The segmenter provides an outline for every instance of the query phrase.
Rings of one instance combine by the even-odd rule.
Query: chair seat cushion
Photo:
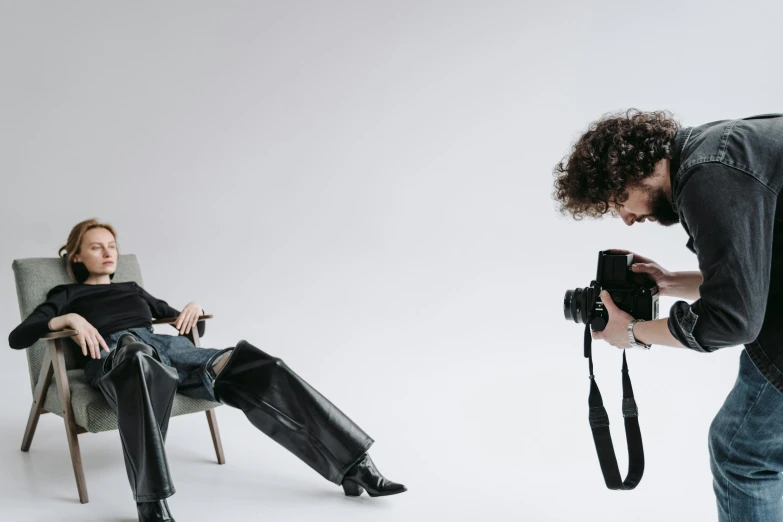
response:
[[[71,393],[71,403],[76,424],[94,433],[119,429],[116,415],[103,396],[100,390],[91,387],[86,380],[83,369],[67,370],[68,379]],[[173,402],[171,416],[175,416],[209,410],[222,405],[222,403],[197,399],[177,393]],[[53,375],[43,408],[62,417],[63,414],[55,379]]]

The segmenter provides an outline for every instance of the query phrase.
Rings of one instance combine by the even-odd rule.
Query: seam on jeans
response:
[[[765,379],[763,384],[753,401],[752,405],[748,409],[736,432],[729,443],[728,448],[727,457],[717,465],[720,467],[728,461],[731,456],[733,451],[732,446],[734,441],[741,431],[745,424],[752,410],[758,403],[761,395],[769,384],[769,382]],[[729,518],[729,522],[731,522],[731,498],[728,478],[726,478],[726,492],[727,510]]]

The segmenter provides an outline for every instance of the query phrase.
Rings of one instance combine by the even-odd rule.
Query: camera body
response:
[[[603,331],[610,317],[599,296],[601,290],[607,290],[616,306],[637,319],[653,320],[658,318],[659,310],[659,288],[647,275],[634,273],[631,269],[634,255],[613,253],[609,251],[599,251],[596,280],[591,281],[590,286],[566,291],[564,302],[564,313],[566,320],[571,320],[577,323],[585,323],[589,320],[592,331]]]

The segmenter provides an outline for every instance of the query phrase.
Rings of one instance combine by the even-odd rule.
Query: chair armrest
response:
[[[191,331],[185,334],[177,334],[179,335],[183,335],[189,339],[196,347],[200,347],[199,333],[197,328],[193,328]],[[160,318],[153,320],[153,324],[172,324],[176,322],[178,318],[176,317],[169,318]],[[208,319],[214,316],[211,314],[206,314],[199,316],[198,321],[200,321],[204,319]]]
[[[65,329],[50,332],[40,337],[39,340],[52,340],[60,338],[69,337],[77,334],[77,331],[72,329]],[[177,318],[173,317],[174,318],[161,318],[152,320],[152,324],[168,324],[176,322]],[[199,320],[213,318],[213,314],[207,314],[199,316]]]
[[[41,340],[45,339],[47,340],[51,340],[59,338],[68,337],[72,336],[77,334],[77,330],[69,329],[65,329],[63,330],[59,330],[53,331],[42,336],[38,339]]]
[[[152,324],[168,324],[175,323],[178,318],[176,317],[172,317],[168,318],[160,318],[152,320]],[[198,317],[198,321],[215,317],[211,314],[205,314]]]

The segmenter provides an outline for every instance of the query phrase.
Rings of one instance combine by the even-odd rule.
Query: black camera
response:
[[[591,281],[590,286],[566,291],[564,301],[564,314],[566,319],[578,323],[587,323],[589,319],[592,331],[603,331],[608,321],[608,313],[599,297],[601,290],[607,290],[616,306],[637,319],[653,320],[658,318],[659,308],[659,293],[657,285],[645,274],[637,274],[632,271],[633,255],[613,253],[609,251],[600,251],[599,255],[596,281]]]

